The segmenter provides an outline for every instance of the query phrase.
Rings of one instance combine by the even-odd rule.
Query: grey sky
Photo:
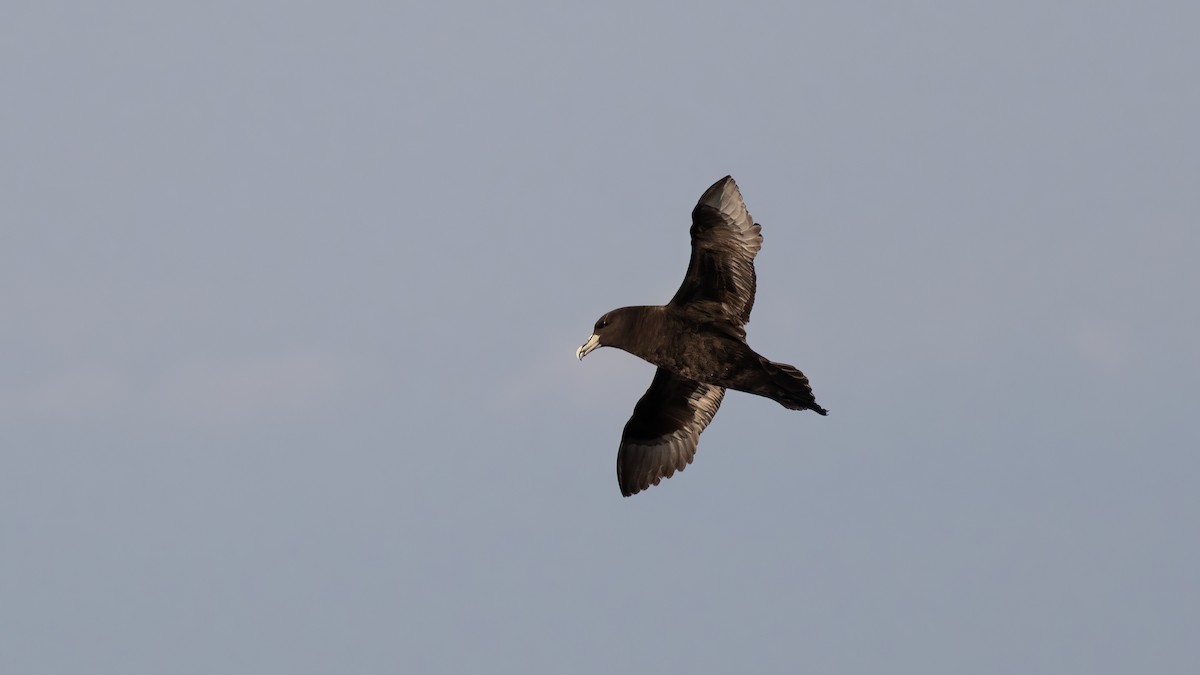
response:
[[[1185,2],[503,4],[307,3],[15,3],[0,19],[0,346],[0,671],[7,673],[794,673],[1192,673],[1200,658],[1198,395],[1200,388],[1200,133],[1200,10]],[[668,300],[687,267],[689,211],[704,187],[732,172],[765,236],[750,341],[761,353],[805,370],[830,418],[788,411],[766,400],[731,392],[686,472],[633,499],[620,498],[614,472],[617,438],[654,369],[613,349],[575,363],[573,353],[605,310]]]

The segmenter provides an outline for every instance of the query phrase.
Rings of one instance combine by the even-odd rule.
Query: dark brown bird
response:
[[[754,303],[756,278],[753,261],[762,244],[760,225],[753,222],[734,180],[728,175],[706,190],[693,211],[691,231],[692,253],[688,270],[678,292],[666,305],[625,307],[608,312],[596,322],[592,336],[576,351],[579,360],[600,346],[619,348],[658,366],[655,377],[624,428],[617,460],[618,483],[624,496],[633,495],[684,469],[693,459],[700,435],[716,414],[727,388],[767,397],[792,410],[812,410],[824,416],[828,412],[817,404],[808,380],[799,369],[764,358],[747,345],[745,329]]]

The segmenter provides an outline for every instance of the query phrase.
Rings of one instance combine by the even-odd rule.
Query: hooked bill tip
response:
[[[578,360],[583,360],[581,359],[599,346],[599,338],[597,335],[593,334],[586,342],[577,349],[576,354]]]

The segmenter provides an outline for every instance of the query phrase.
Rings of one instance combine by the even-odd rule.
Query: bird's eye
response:
[[[606,327],[610,323],[609,319],[606,317],[601,319],[599,323],[599,327],[602,328]]]

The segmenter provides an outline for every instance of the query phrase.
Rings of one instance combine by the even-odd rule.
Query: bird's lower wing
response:
[[[623,432],[617,460],[618,483],[624,496],[633,495],[684,469],[693,459],[700,434],[712,420],[723,399],[724,388],[685,379],[659,367],[649,388],[636,405],[634,411]]]

